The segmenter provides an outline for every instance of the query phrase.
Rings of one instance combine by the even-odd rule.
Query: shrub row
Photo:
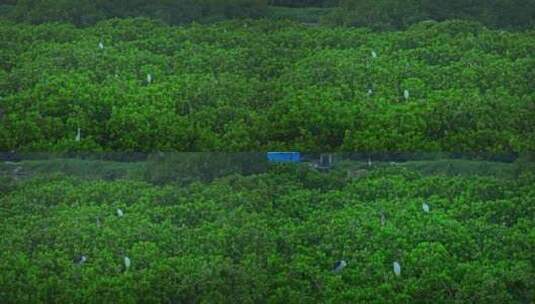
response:
[[[524,175],[514,180],[479,177],[422,176],[412,171],[396,167],[374,170],[352,181],[337,173],[323,174],[300,167],[278,167],[265,174],[246,177],[236,175],[228,176],[210,183],[194,183],[186,187],[166,185],[158,186],[136,181],[91,181],[65,177],[33,179],[0,194],[0,293],[3,303],[61,303],[65,302],[178,303],[216,302],[225,303],[355,303],[368,302],[455,303],[464,302],[493,303],[529,303],[535,296],[534,254],[535,180],[533,175]],[[338,273],[333,272],[333,265],[340,260],[347,261],[347,267]],[[392,268],[394,261],[401,265],[401,276],[395,276]],[[430,213],[422,211],[424,201],[430,206]],[[124,257],[130,258],[131,266],[125,267]],[[117,209],[121,209],[123,216],[118,216]]]
[[[115,19],[82,30],[63,23],[29,26],[4,22],[0,26],[0,151],[141,151],[158,150],[193,151],[259,151],[269,149],[295,149],[311,151],[535,151],[535,97],[533,87],[535,82],[534,37],[532,32],[518,33],[491,31],[476,23],[464,22],[421,23],[404,32],[374,33],[365,29],[311,28],[287,22],[255,21],[236,21],[207,25],[172,27],[146,19]],[[80,127],[80,141],[75,140]]]

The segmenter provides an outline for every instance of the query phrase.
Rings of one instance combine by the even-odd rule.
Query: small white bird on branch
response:
[[[404,96],[405,100],[408,100],[410,96],[409,92],[406,88],[404,91]]]
[[[82,265],[87,261],[87,257],[83,255],[81,256],[80,257],[78,261],[78,265]]]
[[[430,207],[425,201],[422,205],[422,208],[425,213],[429,213],[430,211]]]
[[[393,265],[393,270],[396,276],[400,276],[401,272],[401,267],[399,263],[398,262],[394,262]]]
[[[75,140],[78,142],[80,142],[81,138],[81,130],[79,127],[77,130],[77,134]]]
[[[337,272],[336,273],[340,272],[347,266],[347,262],[343,260],[339,260],[341,261],[337,261],[334,266],[333,272]]]
[[[131,261],[129,257],[127,256],[125,256],[124,259],[125,270],[128,270],[129,269],[131,265]]]

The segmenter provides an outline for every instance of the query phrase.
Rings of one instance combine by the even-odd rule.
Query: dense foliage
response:
[[[268,4],[272,6],[296,7],[330,7],[335,6],[339,4],[339,0],[268,0]]]
[[[313,26],[318,26],[334,11],[334,8],[308,7],[300,8],[298,9],[290,7],[276,6],[270,6],[267,12],[267,16],[272,20],[288,20],[301,23],[306,25]]]
[[[268,2],[264,0],[153,0],[149,1],[141,0],[69,0],[65,1],[49,0],[18,0],[11,17],[19,21],[24,21],[36,24],[52,21],[67,21],[80,26],[87,26],[103,19],[141,16],[157,18],[172,24],[178,24],[194,21],[209,21],[239,17],[257,17],[265,14]]]
[[[292,7],[295,12],[288,12],[288,17],[300,16],[300,19],[311,20],[320,12],[309,8],[335,7],[336,11],[322,20],[328,24],[363,26],[383,30],[405,28],[417,22],[430,19],[439,21],[455,19],[475,20],[492,27],[521,29],[530,28],[535,25],[535,0],[451,0],[447,1],[439,0],[155,0],[149,1],[137,0],[25,0],[8,0],[0,3],[0,16],[4,14],[15,20],[37,24],[52,21],[67,21],[80,26],[87,26],[104,19],[143,16],[163,20],[171,24],[181,24],[193,21],[208,22],[239,17],[273,17],[268,8]],[[330,13],[329,9],[324,11]]]
[[[468,1],[462,0],[346,0],[341,0],[340,6],[336,13],[329,18],[329,22],[339,24],[355,26],[367,26],[381,30],[405,28],[419,21],[430,19],[439,21],[453,19],[460,19],[475,20],[490,26],[502,28],[527,28],[535,26],[535,0],[474,0]]]
[[[24,25],[0,22],[0,152],[15,149],[30,151],[87,150],[145,151],[151,150],[208,151],[244,151],[272,149],[328,150],[451,151],[518,151],[535,150],[535,57],[535,32],[502,32],[489,30],[476,23],[453,21],[439,23],[423,22],[404,32],[374,33],[365,29],[313,28],[287,22],[255,21],[232,21],[215,24],[172,27],[146,19],[113,19],[89,28],[79,29],[67,24]],[[80,141],[75,140],[80,127]]]
[[[209,183],[194,183],[182,188],[171,184],[159,186],[139,181],[90,181],[72,177],[34,178],[0,192],[0,297],[3,303],[112,303],[365,303],[530,303],[535,297],[535,176],[525,173],[513,180],[493,177],[425,176],[398,166],[363,171],[349,180],[343,171],[321,173],[302,167],[277,167],[264,174],[248,176],[231,175]],[[334,263],[343,258],[348,266],[338,273],[332,271]],[[400,277],[391,270],[394,261],[401,265]],[[421,209],[424,201],[431,207],[428,214]],[[124,256],[129,257],[130,267],[125,267]]]

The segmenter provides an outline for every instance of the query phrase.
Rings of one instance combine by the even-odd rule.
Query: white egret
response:
[[[381,220],[380,218],[381,222],[381,225],[384,226],[385,226],[386,222],[386,218],[384,214],[385,213],[381,213]]]
[[[373,58],[377,58],[377,53],[374,51],[371,52]]]
[[[75,139],[78,143],[81,139],[81,130],[79,127],[77,130],[77,134]]]
[[[409,92],[406,88],[404,91],[404,96],[405,100],[408,100],[410,96]]]
[[[104,49],[104,45],[102,41],[100,41],[98,45],[99,49]]]
[[[147,83],[150,84],[151,84],[152,80],[152,75],[151,74],[147,74]]]
[[[372,165],[372,161],[370,156],[368,159],[368,167],[371,167]]]
[[[121,209],[117,209],[117,215],[120,217],[122,217],[124,214],[122,210]]]
[[[336,262],[334,267],[333,272],[335,272],[337,273],[341,271],[347,266],[347,262],[343,260],[341,260]]]
[[[425,201],[422,205],[422,208],[425,213],[429,213],[430,209],[430,207]]]
[[[372,89],[369,89],[367,93],[368,93],[368,94],[370,97],[373,93]]]
[[[83,255],[80,257],[80,259],[78,263],[79,265],[83,265],[87,260],[87,257]]]
[[[401,272],[401,267],[399,263],[398,262],[394,262],[393,265],[393,270],[396,276],[400,276]]]
[[[129,257],[125,256],[124,259],[124,263],[126,271],[127,270],[129,269],[131,265],[131,261]]]

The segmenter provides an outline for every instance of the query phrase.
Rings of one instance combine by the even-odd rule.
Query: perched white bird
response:
[[[82,129],[78,128],[77,133],[75,140],[78,142],[81,140],[81,130]]]
[[[368,93],[369,96],[373,94],[373,93],[372,89],[369,89],[367,93]]]
[[[124,214],[122,210],[121,209],[117,209],[117,215],[120,217],[122,217]]]
[[[372,165],[372,161],[370,156],[368,159],[368,167],[371,167]]]
[[[385,226],[386,222],[386,218],[384,214],[385,213],[381,213],[381,225],[384,226]]]
[[[371,52],[373,58],[377,58],[377,53],[374,51]]]
[[[98,45],[99,49],[104,49],[104,45],[102,41],[100,41]]]
[[[422,205],[422,208],[424,212],[429,213],[430,209],[430,207],[425,201]]]
[[[405,100],[408,100],[410,96],[409,93],[409,92],[406,88],[404,91],[404,96]]]
[[[394,262],[393,265],[393,270],[396,276],[400,276],[401,272],[401,267],[399,263],[398,262]]]
[[[80,265],[84,264],[87,260],[87,257],[83,255],[80,257],[80,259],[78,263]]]
[[[131,261],[129,257],[125,256],[124,259],[124,263],[126,271],[127,270],[129,269],[131,265]]]
[[[341,261],[337,261],[334,266],[333,272],[339,272],[343,270],[347,265],[347,262],[343,260],[339,260]]]
[[[151,74],[147,74],[147,83],[150,84],[151,84],[152,80],[152,78]]]

